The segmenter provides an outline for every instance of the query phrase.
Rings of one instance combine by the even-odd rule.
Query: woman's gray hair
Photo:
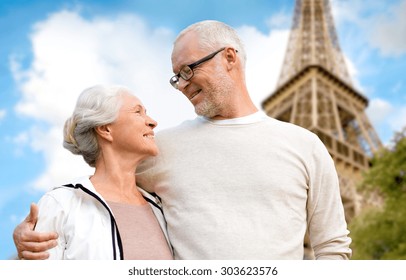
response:
[[[120,95],[125,92],[131,92],[126,87],[120,86],[108,86],[98,85],[84,90],[79,96],[72,116],[66,120],[63,133],[64,135],[63,146],[73,154],[82,155],[84,159],[91,167],[95,167],[96,161],[99,155],[99,147],[96,136],[95,129],[96,127],[108,124],[114,122],[117,118],[119,110],[121,106],[121,100]]]
[[[232,47],[238,51],[243,69],[245,69],[246,58],[246,54],[245,49],[243,43],[234,29],[228,25],[222,22],[211,20],[207,20],[198,22],[189,26],[180,32],[180,33],[176,39],[174,44],[185,34],[191,31],[195,32],[199,38],[199,45],[205,50],[210,51],[214,51],[222,47]]]

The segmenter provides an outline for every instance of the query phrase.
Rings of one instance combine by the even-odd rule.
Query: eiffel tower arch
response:
[[[381,148],[382,144],[367,116],[365,110],[368,105],[368,99],[355,89],[347,69],[338,41],[331,12],[331,7],[328,0],[296,0],[293,22],[284,61],[276,89],[262,103],[263,110],[270,116],[280,120],[290,122],[304,127],[317,134],[323,142],[334,160],[339,177],[341,194],[347,222],[358,213],[366,202],[356,190],[356,184],[360,182],[363,172],[369,168],[372,154]]]

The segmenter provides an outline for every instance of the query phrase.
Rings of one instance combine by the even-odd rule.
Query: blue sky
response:
[[[247,84],[254,101],[258,105],[274,90],[284,55],[293,13],[294,1],[244,0],[223,0],[167,1],[151,0],[93,1],[51,0],[47,1],[1,0],[0,5],[0,157],[0,259],[7,259],[14,254],[12,231],[28,212],[30,202],[36,202],[47,189],[75,177],[91,173],[92,169],[86,166],[81,158],[70,154],[61,145],[62,125],[72,111],[78,94],[86,87],[99,83],[123,84],[132,88],[159,124],[157,130],[169,127],[194,116],[193,110],[188,101],[170,87],[168,81],[171,74],[170,55],[172,42],[178,32],[188,25],[199,20],[212,19],[223,21],[237,29],[245,43],[248,57],[247,66]],[[339,40],[353,83],[370,101],[367,113],[382,141],[387,144],[394,133],[406,125],[406,0],[335,0],[331,2]]]

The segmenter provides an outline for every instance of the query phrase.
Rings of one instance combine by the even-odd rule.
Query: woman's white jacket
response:
[[[123,259],[123,250],[120,236],[113,213],[104,199],[96,191],[88,177],[82,177],[69,184],[57,187],[46,193],[40,200],[38,204],[39,208],[39,215],[35,230],[39,232],[48,232],[55,231],[59,234],[58,241],[58,245],[48,251],[51,259],[92,259],[96,260]],[[166,223],[164,219],[159,197],[146,192],[139,188],[144,197],[149,203],[160,225],[169,245],[169,243],[166,227]]]

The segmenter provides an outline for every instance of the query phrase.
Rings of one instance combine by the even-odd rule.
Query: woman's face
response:
[[[116,151],[129,156],[139,156],[143,159],[149,156],[154,156],[158,154],[158,148],[155,142],[153,129],[157,126],[157,122],[155,121],[146,114],[146,110],[138,98],[128,93],[121,94],[122,104],[117,119],[110,126],[112,138],[112,144]]]

